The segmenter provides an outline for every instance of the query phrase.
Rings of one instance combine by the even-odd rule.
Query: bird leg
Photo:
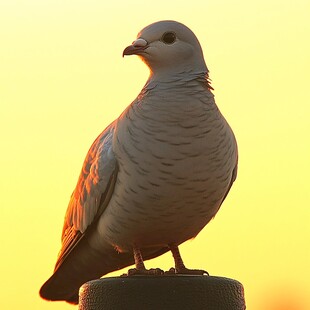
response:
[[[205,275],[203,274],[209,275],[207,271],[203,270],[191,269],[186,268],[184,264],[179,251],[178,246],[177,246],[173,244],[169,245],[171,251],[175,262],[175,268],[171,268],[167,273],[168,274],[174,274],[172,273],[178,274],[197,275]]]
[[[139,248],[136,248],[134,245],[133,250],[133,252],[135,264],[137,270],[146,270],[143,259],[142,254]]]
[[[152,269],[146,269],[144,264],[143,259],[141,252],[139,248],[135,246],[133,246],[133,252],[135,264],[136,268],[129,269],[127,274],[128,276],[137,275],[161,275],[165,273],[160,269],[158,268]]]

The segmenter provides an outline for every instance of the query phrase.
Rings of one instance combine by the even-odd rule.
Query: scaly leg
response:
[[[191,269],[186,268],[184,264],[179,251],[178,246],[177,246],[173,244],[171,245],[169,245],[171,251],[175,262],[175,268],[171,268],[168,272],[169,273],[181,274],[196,275],[205,275],[203,274],[209,275],[207,271],[203,270]]]
[[[133,247],[133,252],[135,264],[137,270],[146,270],[143,259],[141,252],[139,248]]]
[[[135,246],[133,246],[133,252],[135,264],[136,268],[129,269],[127,274],[128,276],[135,275],[162,275],[164,272],[160,269],[159,268],[153,269],[146,269],[144,264],[143,259],[141,252],[139,248]]]

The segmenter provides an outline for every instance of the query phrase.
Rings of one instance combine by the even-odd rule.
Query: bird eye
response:
[[[167,44],[171,44],[175,42],[176,40],[176,34],[173,32],[168,32],[164,33],[161,39],[161,41]]]

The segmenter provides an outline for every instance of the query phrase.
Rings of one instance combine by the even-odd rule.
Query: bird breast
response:
[[[232,171],[236,161],[236,153],[233,134],[225,120],[221,115],[215,104],[211,92],[205,96],[183,96],[181,102],[174,97],[170,98],[168,93],[160,102],[149,97],[146,104],[141,100],[133,103],[119,118],[113,143],[113,147],[119,166],[119,172],[113,196],[99,223],[99,229],[106,240],[119,249],[126,251],[134,244],[144,247],[166,245],[170,243],[175,243],[179,244],[195,236],[207,224],[217,211],[230,183]]]

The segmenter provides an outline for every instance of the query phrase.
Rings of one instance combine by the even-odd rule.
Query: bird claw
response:
[[[164,271],[159,268],[143,269],[139,269],[135,268],[129,269],[127,273],[122,274],[121,277],[138,276],[155,276],[168,275],[166,276],[173,275],[205,275],[209,276],[209,274],[207,271],[198,269],[192,269],[184,268],[177,270],[173,267],[168,270],[164,272]]]
[[[174,269],[173,267],[171,268],[167,271],[166,270],[164,274],[167,275],[175,275],[176,273],[175,267]]]
[[[164,271],[159,268],[143,269],[142,269],[133,268],[128,270],[127,274],[120,275],[122,276],[120,277],[133,276],[154,276],[163,275],[164,273]]]
[[[179,274],[182,275],[205,275],[209,276],[209,273],[207,271],[198,269],[189,269],[184,267],[184,268],[177,270],[174,268],[170,268],[168,272],[167,270],[165,273],[167,275]]]

